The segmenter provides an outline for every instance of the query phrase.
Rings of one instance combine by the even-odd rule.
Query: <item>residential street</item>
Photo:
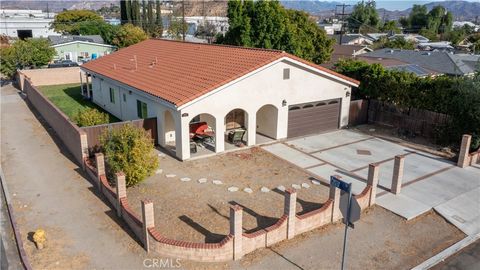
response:
[[[144,251],[134,238],[119,226],[115,213],[98,197],[91,185],[82,174],[78,166],[65,156],[65,152],[52,138],[11,85],[7,85],[1,89],[1,135],[2,165],[11,195],[19,227],[21,231],[25,249],[34,269],[56,268],[61,269],[126,269],[143,268]],[[40,251],[36,250],[28,234],[39,228],[45,229],[47,236],[47,247]]]

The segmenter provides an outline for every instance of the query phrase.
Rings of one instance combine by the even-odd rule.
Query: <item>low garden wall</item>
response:
[[[459,158],[458,156],[457,166],[464,168],[469,166],[473,166],[480,163],[480,146],[476,151],[470,152],[472,136],[467,134],[466,134],[464,135],[463,135],[460,147]]]
[[[65,68],[36,69],[22,70],[17,73],[17,81],[21,90],[23,90],[24,84],[24,78],[28,77],[34,85],[39,86],[48,85],[71,84],[76,83],[80,84],[80,67],[67,67]]]
[[[102,153],[96,153],[95,161],[85,158],[85,167],[89,178],[110,203],[111,207],[116,210],[118,216],[122,218],[142,243],[148,252],[154,252],[164,256],[168,256],[195,261],[214,262],[236,260],[257,249],[268,247],[284,240],[291,239],[300,234],[338,221],[343,218],[340,208],[340,190],[331,185],[329,198],[321,208],[300,215],[296,215],[297,193],[290,188],[285,191],[284,213],[275,224],[252,233],[244,233],[242,228],[243,222],[243,208],[238,205],[230,205],[230,230],[226,235],[224,239],[216,243],[198,243],[174,240],[163,236],[160,229],[155,228],[153,202],[146,200],[141,201],[142,207],[142,213],[136,213],[130,208],[126,190],[125,174],[121,173],[116,174],[114,181],[107,179],[105,171],[105,161]],[[367,185],[363,191],[354,197],[362,211],[375,204],[376,187],[378,183],[378,165],[370,164]],[[110,182],[115,182],[115,189],[111,186]]]
[[[46,97],[35,87],[29,77],[23,75],[23,90],[27,97],[27,101],[39,112],[42,117],[53,129],[68,150],[79,164],[83,166],[84,159],[88,153],[87,140],[87,134],[72,122],[69,119],[65,114],[61,111]]]

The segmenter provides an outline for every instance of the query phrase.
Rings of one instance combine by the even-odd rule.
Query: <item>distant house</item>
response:
[[[336,44],[345,45],[369,45],[373,44],[373,40],[361,34],[345,34],[343,35],[329,35],[329,37],[334,39],[336,40]]]
[[[92,80],[92,101],[122,120],[157,117],[158,144],[171,151],[182,161],[202,152],[217,153],[245,145],[251,146],[263,142],[312,134],[338,129],[348,124],[351,87],[358,87],[360,82],[282,51],[274,50],[182,42],[159,39],[150,39],[85,64],[80,67]],[[197,154],[197,145],[201,145]]]
[[[391,58],[386,58],[374,57],[364,56],[367,54],[362,54],[355,59],[359,60],[364,61],[370,64],[379,64],[383,66],[387,70],[392,70],[408,72],[414,73],[417,77],[427,77],[434,76],[438,75],[438,72],[425,68],[415,64],[411,64],[403,61]]]
[[[342,59],[351,59],[368,52],[372,52],[373,50],[367,46],[359,45],[341,45],[335,44],[333,47],[333,51],[330,59],[331,60],[321,65],[329,68],[333,67],[335,63]]]
[[[386,48],[364,54],[362,57],[381,59],[393,59],[401,61],[405,63],[419,66],[427,70],[435,72],[440,75],[441,74],[456,76],[468,76],[474,74],[480,62],[480,55],[460,54],[456,54],[440,51],[423,51],[403,50]]]
[[[417,48],[426,51],[432,51],[436,50],[441,51],[447,51],[449,52],[454,50],[454,48],[451,44],[451,42],[445,41],[441,41],[437,42],[429,42],[421,43],[417,44]]]
[[[30,38],[45,38],[50,35],[61,35],[49,27],[53,20],[55,13],[45,13],[41,10],[18,10],[0,9],[0,34],[12,38],[17,38],[21,39]]]
[[[61,36],[49,36],[48,38],[51,43],[53,48],[56,50],[57,54],[54,59],[57,60],[71,60],[78,63],[82,63],[109,54],[114,51],[115,51],[116,47],[111,45],[104,44],[103,39],[98,35],[81,36],[69,35],[65,35]]]
[[[341,31],[342,29],[342,23],[319,23],[318,25],[321,29],[325,30],[326,34],[329,35],[333,35]]]
[[[431,41],[427,38],[421,35],[417,34],[393,34],[395,35],[390,35],[388,38],[391,40],[393,40],[397,38],[403,38],[408,41],[410,41],[416,43],[424,43],[429,42]]]
[[[379,40],[383,37],[387,37],[390,35],[387,33],[369,33],[367,34],[366,35],[366,36],[375,42]]]

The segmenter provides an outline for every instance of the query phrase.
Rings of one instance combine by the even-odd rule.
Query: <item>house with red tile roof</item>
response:
[[[342,128],[348,124],[349,108],[351,88],[360,85],[357,81],[282,51],[231,46],[202,44],[156,39],[150,39],[89,62],[81,66],[82,71],[88,74],[92,82],[92,101],[122,120],[156,117],[159,137],[157,144],[173,151],[179,159],[184,160],[205,153],[217,153],[243,146],[249,146],[268,141],[301,136]]]

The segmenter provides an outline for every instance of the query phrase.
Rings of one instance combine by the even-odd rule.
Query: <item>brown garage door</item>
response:
[[[323,132],[338,129],[339,125],[340,107],[340,99],[336,99],[332,100],[328,100],[294,105],[289,106],[288,127],[288,137],[294,137]]]

